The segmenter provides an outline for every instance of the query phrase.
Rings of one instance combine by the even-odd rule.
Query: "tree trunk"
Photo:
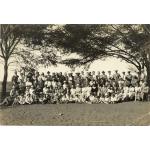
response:
[[[8,73],[8,62],[9,61],[5,60],[4,69],[4,75],[2,85],[2,96],[1,94],[2,98],[2,99],[6,97],[7,81]]]
[[[150,62],[146,65],[147,73],[147,81],[149,88],[150,86]]]

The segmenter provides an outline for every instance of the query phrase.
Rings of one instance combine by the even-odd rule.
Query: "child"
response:
[[[109,96],[111,96],[114,92],[113,87],[111,85],[108,89],[108,91],[107,91]]]
[[[135,89],[133,85],[130,85],[129,90],[129,98],[130,100],[134,100],[135,98]]]
[[[75,96],[76,90],[72,84],[70,91],[70,101],[75,102]]]
[[[122,93],[124,93],[123,96],[124,101],[128,101],[129,99],[129,87],[127,86],[126,85],[123,89],[124,92]]]
[[[76,102],[82,103],[82,90],[79,84],[77,84],[76,87],[75,92],[75,96]]]
[[[124,91],[122,89],[121,91],[117,93],[117,102],[123,102],[124,100]]]
[[[110,98],[108,93],[106,93],[105,96],[104,104],[105,102],[105,104],[109,104],[110,102]]]
[[[135,87],[135,101],[139,100],[140,102],[141,98],[141,88],[139,84],[137,83]]]
[[[92,94],[95,98],[97,96],[98,90],[98,86],[95,81],[92,82],[94,83],[91,87],[91,96]]]
[[[43,98],[41,102],[43,103],[41,104],[44,104],[48,102],[49,94],[49,89],[47,85],[45,85],[43,89]]]
[[[19,104],[24,105],[25,103],[25,98],[23,92],[22,94],[18,96],[19,101],[18,102]]]
[[[106,95],[102,94],[99,99],[99,103],[104,103],[105,100],[105,96]]]
[[[62,93],[63,91],[62,101],[64,104],[64,102],[68,103],[69,101],[69,89],[66,81],[65,80],[63,85],[63,89]]]
[[[97,103],[97,99],[94,95],[90,95],[89,99],[91,103],[91,104],[96,103]]]
[[[30,82],[30,78],[27,78],[26,85],[25,83],[27,89],[29,86],[29,89],[32,85],[32,82]]]
[[[115,104],[117,101],[117,95],[113,94],[111,96],[111,102],[109,103]]]
[[[88,86],[86,88],[85,87],[83,92],[82,90],[82,96],[83,102],[88,102],[90,99],[89,98],[91,94],[91,88],[92,87]]]
[[[30,93],[30,88],[32,87],[28,87],[26,88],[25,97],[25,103],[30,104],[32,103],[32,101]]]
[[[35,93],[35,89],[33,85],[32,85],[29,91],[30,93],[30,98],[32,102],[32,103],[37,101],[37,98]]]

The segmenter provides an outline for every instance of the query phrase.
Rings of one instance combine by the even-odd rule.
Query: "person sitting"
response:
[[[127,86],[126,85],[123,89],[123,100],[125,101],[129,101],[129,87]]]
[[[27,86],[25,94],[25,103],[28,104],[32,104],[33,101],[30,94],[30,88],[32,87],[28,86]]]
[[[27,80],[25,84],[26,88],[30,88],[32,85],[32,81],[31,83],[30,78],[27,78]]]
[[[37,98],[34,86],[32,85],[29,91],[30,92],[30,96],[32,103],[35,102],[36,103],[37,102]]]
[[[107,93],[105,93],[105,98],[104,102],[105,104],[109,104],[111,100],[109,94]]]
[[[130,85],[129,90],[129,98],[130,100],[134,100],[135,98],[135,89],[133,85]]]
[[[75,96],[76,90],[74,86],[72,84],[70,91],[70,102],[75,102],[76,101]]]
[[[140,101],[142,97],[140,96],[142,96],[141,93],[141,86],[137,83],[135,87],[135,101],[138,101],[136,100]]]
[[[82,90],[79,84],[76,85],[75,94],[75,98],[76,102],[80,103],[84,102],[82,100]]]
[[[102,94],[99,99],[99,103],[104,103],[105,100],[105,96],[106,95]]]
[[[10,92],[10,96],[6,97],[0,104],[0,106],[4,106],[2,105],[7,106],[11,106],[14,102],[14,100],[16,96],[16,91],[15,86],[12,86],[12,88]]]
[[[114,92],[111,96],[110,101],[110,103],[115,104],[117,101],[117,95],[114,94]]]

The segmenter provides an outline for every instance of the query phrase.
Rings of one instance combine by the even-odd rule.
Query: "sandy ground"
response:
[[[108,125],[106,126],[115,125],[150,125],[150,102],[125,102],[127,103],[113,104],[91,104],[93,105],[87,104],[48,104],[40,105],[42,104],[28,105],[16,106],[12,108],[11,107],[7,108],[1,108],[0,111],[0,124],[3,125],[57,125],[57,126],[61,125],[66,126],[71,125],[78,126],[83,125],[81,126],[87,125],[85,126],[92,125],[90,126],[99,125]]]

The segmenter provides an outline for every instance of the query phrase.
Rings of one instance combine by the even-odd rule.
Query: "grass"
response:
[[[59,125],[65,126],[72,125],[82,125],[86,126],[89,125],[93,126],[98,125],[107,125],[109,126],[116,125],[120,126],[121,125],[127,126],[132,125],[130,126],[139,125],[137,126],[146,125],[150,125],[150,102],[124,102],[126,103],[112,104],[91,104],[93,105],[85,104],[47,104],[41,105],[43,104],[23,105],[11,107],[8,107],[0,109],[0,125]]]

